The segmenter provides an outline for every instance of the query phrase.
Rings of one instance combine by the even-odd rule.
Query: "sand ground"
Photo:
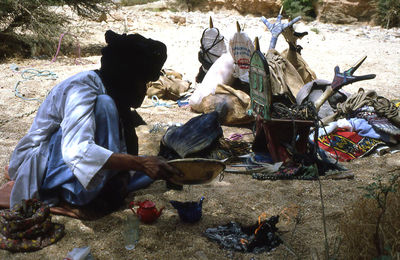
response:
[[[132,212],[128,209],[122,209],[97,221],[83,221],[55,215],[52,220],[65,224],[66,234],[62,240],[37,252],[12,254],[6,251],[0,251],[0,259],[62,259],[75,247],[90,246],[94,259],[284,259],[293,259],[294,255],[283,245],[272,252],[257,255],[236,253],[220,249],[217,244],[208,240],[204,235],[204,230],[232,221],[253,225],[263,211],[270,215],[281,215],[281,220],[278,225],[280,234],[294,253],[302,259],[310,259],[315,252],[322,255],[324,245],[321,205],[318,182],[293,180],[277,181],[258,181],[247,175],[226,174],[222,181],[215,180],[211,184],[184,187],[183,191],[167,190],[163,181],[157,181],[148,188],[131,194],[126,201],[152,199],[158,207],[165,206],[165,210],[157,222],[151,225],[140,225],[141,237],[136,249],[132,251],[125,251],[122,234],[124,219]],[[193,82],[199,66],[197,55],[200,46],[199,42],[203,29],[208,26],[209,17],[213,16],[214,24],[225,36],[236,29],[235,22],[239,22],[250,37],[260,36],[261,51],[268,47],[270,35],[258,17],[240,15],[234,12],[223,10],[205,13],[197,12],[179,12],[143,10],[137,7],[125,7],[112,13],[104,23],[74,19],[75,28],[72,33],[78,37],[81,45],[92,43],[104,43],[104,33],[108,28],[120,33],[126,28],[129,33],[136,32],[164,42],[168,48],[168,59],[165,66],[183,74],[184,78]],[[310,32],[300,43],[304,48],[302,55],[320,79],[332,79],[334,65],[347,68],[364,55],[369,56],[358,72],[359,75],[373,73],[377,74],[376,79],[346,86],[345,90],[353,94],[361,87],[370,90],[376,90],[378,94],[391,99],[400,98],[400,29],[387,30],[366,25],[336,25],[314,22],[298,24],[298,30]],[[50,62],[51,58],[12,60],[0,64],[0,165],[1,170],[7,165],[14,147],[28,130],[40,102],[24,100],[15,96],[15,87],[18,81],[22,80],[20,72],[13,71],[10,66],[14,63],[21,70],[29,68],[54,72],[59,77],[53,80],[40,77],[19,84],[18,90],[27,97],[43,99],[48,91],[58,82],[80,71],[99,68],[99,56],[83,57],[79,59],[63,56],[62,52],[55,62]],[[373,181],[374,176],[386,176],[388,171],[400,168],[400,153],[378,157],[371,156],[343,164],[354,172],[355,178],[351,180],[323,180],[322,184],[326,215],[328,238],[331,244],[340,235],[337,230],[338,222],[352,204],[362,196],[362,190],[357,188]],[[163,132],[148,133],[155,123],[183,123],[197,115],[186,108],[180,108],[176,106],[139,108],[139,112],[149,125],[139,127],[140,154],[156,155]],[[199,200],[201,196],[205,197],[203,205],[203,216],[200,222],[191,225],[180,222],[176,211],[169,203],[169,199],[182,201]],[[223,126],[225,137],[233,133],[248,133],[248,129]],[[175,24],[171,16],[181,16],[187,20],[184,24]],[[277,46],[277,51],[282,51],[288,46],[281,37]],[[295,212],[298,212],[299,224],[295,224]],[[249,134],[244,140],[251,142],[253,138]],[[150,99],[142,105],[151,105]],[[1,175],[0,183],[7,181]]]

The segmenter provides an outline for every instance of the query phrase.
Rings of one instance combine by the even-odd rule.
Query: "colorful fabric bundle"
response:
[[[376,112],[374,107],[370,106],[365,106],[358,109],[354,112],[354,116],[367,120],[370,125],[377,131],[383,133],[396,136],[396,135],[400,135],[400,128],[395,125],[391,122],[390,122],[388,118],[384,117],[380,117]]]
[[[54,243],[64,236],[64,225],[51,222],[50,208],[34,198],[30,200],[23,200],[20,204],[16,204],[12,209],[0,210],[0,248],[14,252],[20,252],[35,251]]]
[[[370,118],[368,121],[376,131],[385,133],[391,135],[395,136],[400,135],[400,128],[396,126],[389,121],[389,119],[382,117],[376,117],[374,118]]]
[[[325,135],[318,138],[318,143],[320,148],[328,152],[335,159],[337,155],[339,161],[348,161],[364,156],[373,151],[376,146],[385,144],[384,142],[377,139],[367,137],[363,137],[359,135],[355,132],[349,132],[343,129],[339,128],[337,131],[328,135]]]

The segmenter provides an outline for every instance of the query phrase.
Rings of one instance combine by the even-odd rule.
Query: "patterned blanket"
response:
[[[383,141],[377,139],[366,137],[359,136],[356,132],[349,132],[343,129],[339,128],[336,132],[326,135],[319,137],[318,141],[320,148],[328,152],[334,158],[338,157],[338,161],[349,161],[366,155],[373,151],[377,146],[385,144]]]
[[[56,242],[64,236],[64,225],[51,222],[50,210],[48,206],[35,199],[23,200],[21,204],[17,204],[11,209],[5,209],[0,211],[0,248],[14,252],[22,252],[35,251],[47,246]]]

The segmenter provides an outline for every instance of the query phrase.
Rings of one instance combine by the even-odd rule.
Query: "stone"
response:
[[[321,3],[317,4],[317,19],[325,23],[350,24],[348,23],[371,21],[371,17],[376,13],[375,9],[373,5],[373,1],[369,0],[323,0]]]
[[[97,21],[100,22],[107,22],[107,16],[105,12],[101,12],[101,14],[98,19]]]
[[[208,260],[208,258],[204,252],[202,251],[197,251],[195,254],[196,259],[203,260]]]
[[[386,164],[394,168],[399,168],[400,170],[400,153],[397,153],[386,159]]]
[[[181,16],[175,15],[173,15],[170,17],[172,21],[176,24],[181,25],[186,24],[186,18]]]

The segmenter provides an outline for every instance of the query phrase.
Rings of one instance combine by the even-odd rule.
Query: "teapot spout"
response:
[[[160,216],[165,207],[163,205],[162,209],[161,207],[157,213],[157,218]]]
[[[183,203],[178,201],[172,200],[170,200],[171,205],[176,209],[180,209],[178,208],[182,207],[182,205]]]
[[[202,206],[203,200],[205,199],[204,195],[203,198],[202,196],[199,202],[199,206]]]

